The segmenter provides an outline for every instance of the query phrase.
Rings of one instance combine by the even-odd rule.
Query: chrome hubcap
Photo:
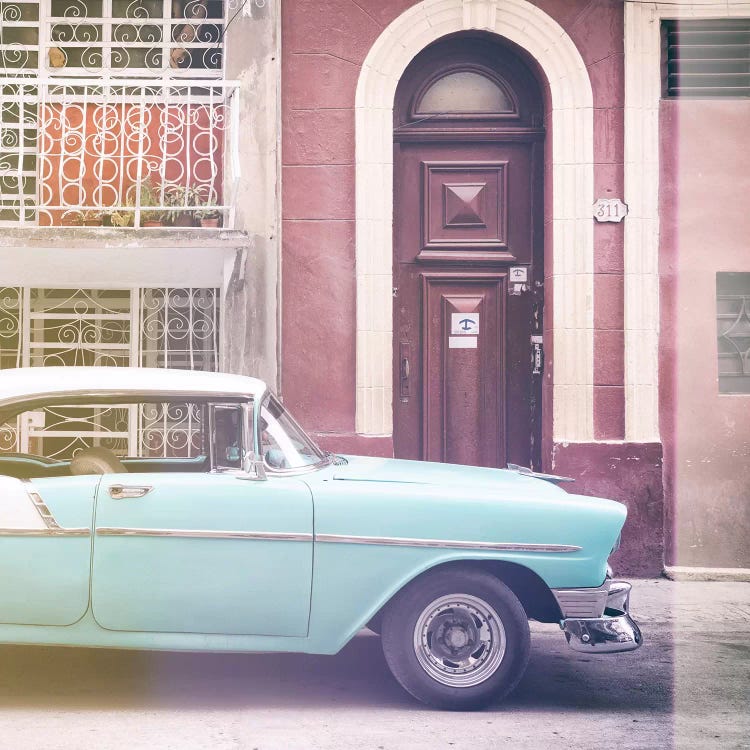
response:
[[[427,674],[442,684],[454,687],[468,687],[481,683],[495,673],[505,655],[506,645],[505,630],[499,617],[493,607],[480,598],[465,594],[454,594],[439,598],[427,606],[417,620],[414,632],[414,648],[418,661]]]

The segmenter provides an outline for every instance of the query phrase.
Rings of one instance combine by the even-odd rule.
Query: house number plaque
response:
[[[610,199],[600,198],[593,204],[593,216],[597,222],[621,222],[628,213],[628,206],[618,198]]]

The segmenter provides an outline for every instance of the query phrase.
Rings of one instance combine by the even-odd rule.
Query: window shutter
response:
[[[662,27],[663,59],[663,95],[669,98],[700,97],[704,98],[717,97],[750,98],[750,19],[732,18],[733,19],[707,20],[664,21]]]

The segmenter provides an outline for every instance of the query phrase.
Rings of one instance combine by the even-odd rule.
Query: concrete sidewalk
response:
[[[750,748],[750,583],[673,581],[661,579],[635,581],[631,609],[640,622],[647,638],[670,655],[673,733],[669,747],[682,749],[723,748]],[[652,648],[641,648],[641,659],[654,652]]]
[[[524,679],[506,702],[478,713],[452,713],[428,709],[407,696],[387,671],[378,637],[364,630],[339,655],[328,657],[287,654],[180,654],[31,647],[0,647],[0,750],[81,750],[88,747],[110,750],[298,750],[547,750],[602,750],[732,750],[750,747],[750,583],[675,582],[664,579],[635,581],[631,610],[644,631],[644,647],[628,654],[597,656],[572,652],[557,625],[533,624],[531,661]]]
[[[607,671],[617,684],[605,687],[611,714],[604,719],[608,724],[614,715],[620,719],[601,739],[609,747],[688,750],[750,748],[750,583],[728,582],[677,582],[665,579],[632,580],[631,614],[638,621],[644,635],[644,646],[632,655],[601,657],[571,656],[576,678],[585,678],[592,684]],[[596,747],[584,726],[596,717],[594,706],[603,707],[597,698],[583,725],[571,725],[572,733],[563,739],[561,747]],[[532,624],[538,644],[554,636],[554,627]],[[583,687],[572,675],[567,689],[581,691]],[[530,738],[526,747],[534,747]]]
[[[635,617],[644,623],[666,624],[676,624],[681,629],[705,628],[711,626],[710,620],[714,620],[713,627],[716,631],[743,631],[750,636],[750,583],[734,582],[673,581],[664,578],[660,579],[631,579],[633,587],[631,606]]]

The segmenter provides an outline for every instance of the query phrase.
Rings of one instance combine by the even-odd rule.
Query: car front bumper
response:
[[[642,634],[637,624],[628,614],[631,585],[623,581],[609,581],[604,610],[601,617],[569,617],[562,619],[560,625],[565,634],[568,644],[576,651],[590,653],[613,653],[636,650],[642,643]]]

